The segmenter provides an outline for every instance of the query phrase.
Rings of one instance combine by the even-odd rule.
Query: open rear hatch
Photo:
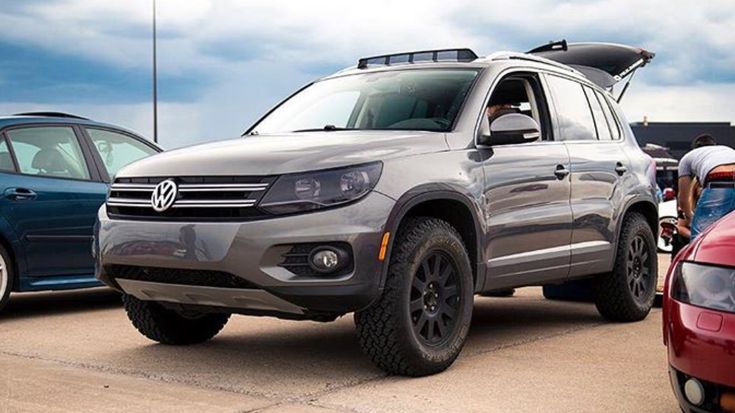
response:
[[[603,88],[610,89],[616,84],[627,77],[628,81],[619,95],[617,100],[621,99],[630,82],[635,71],[644,66],[654,58],[655,54],[640,48],[624,45],[608,43],[568,43],[563,40],[538,47],[527,52],[534,55],[545,58],[570,66],[585,75],[589,80]]]

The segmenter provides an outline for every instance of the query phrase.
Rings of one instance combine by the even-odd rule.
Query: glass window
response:
[[[14,172],[15,170],[14,164],[10,153],[9,148],[4,138],[0,134],[0,171],[7,171]]]
[[[598,139],[608,141],[612,139],[611,133],[603,111],[594,91],[590,88],[584,85],[584,90],[593,113],[595,124],[596,126]]]
[[[610,130],[612,135],[612,139],[616,140],[620,139],[621,133],[620,128],[617,122],[615,117],[612,112],[609,102],[605,96],[599,92],[595,92],[601,105],[603,111],[610,127]]]
[[[557,113],[557,118],[560,133],[559,140],[596,140],[596,133],[594,121],[587,99],[580,83],[554,76],[548,76],[548,80],[554,100]]]
[[[338,77],[317,82],[290,98],[255,126],[252,133],[264,134],[345,129],[378,130],[416,130],[449,131],[477,75],[477,70],[459,69],[446,70],[426,69],[377,72]]]
[[[19,129],[13,129],[6,132],[15,153],[19,166],[20,172],[26,174],[52,177],[82,179],[89,179],[90,175],[74,130],[70,127],[34,127]]]
[[[123,167],[135,161],[157,153],[157,151],[150,146],[138,140],[126,135],[102,129],[87,128],[87,131],[97,151],[101,158],[109,176],[112,177]]]

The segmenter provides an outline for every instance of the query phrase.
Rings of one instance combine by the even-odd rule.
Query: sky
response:
[[[483,56],[499,50],[524,51],[552,40],[616,42],[638,46],[657,53],[653,62],[638,73],[621,104],[631,123],[647,117],[649,121],[735,121],[735,3],[731,0],[686,1],[674,0],[603,0],[599,1],[517,0],[422,0],[418,1],[290,0],[157,0],[159,96],[159,142],[166,148],[238,136],[268,109],[306,83],[355,64],[359,57],[391,52],[467,46]],[[0,112],[5,114],[40,110],[69,112],[126,127],[151,138],[152,134],[151,73],[151,0],[0,0]]]

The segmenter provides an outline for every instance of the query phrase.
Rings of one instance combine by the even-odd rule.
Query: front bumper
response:
[[[667,338],[668,356],[670,367],[671,383],[682,407],[687,411],[697,412],[702,411],[726,411],[719,408],[720,399],[724,393],[735,396],[735,337],[735,314],[706,309],[668,299],[664,315],[665,331]],[[695,378],[705,383],[708,405],[714,409],[702,409],[690,404],[683,395],[684,382],[689,378]]]
[[[217,307],[231,312],[302,315],[318,313],[342,314],[368,307],[380,292],[383,263],[377,259],[385,223],[396,201],[377,192],[372,192],[362,200],[344,207],[299,215],[243,222],[185,222],[130,220],[110,220],[103,205],[99,212],[96,238],[96,276],[104,283],[140,299],[190,305]],[[335,276],[316,276],[298,275],[280,266],[284,255],[294,244],[347,242],[353,251],[353,264],[351,271]],[[125,273],[116,269],[131,267],[146,269],[172,269],[193,272],[204,272],[226,275],[242,281],[240,286],[227,288],[211,284],[205,277],[199,285],[179,284],[169,278],[166,282],[126,278]]]

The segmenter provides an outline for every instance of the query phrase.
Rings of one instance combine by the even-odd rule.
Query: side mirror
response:
[[[514,144],[532,142],[536,140],[540,137],[540,128],[537,122],[532,118],[526,115],[518,113],[511,113],[499,117],[492,122],[488,128],[482,128],[481,134],[478,143],[484,146]]]

